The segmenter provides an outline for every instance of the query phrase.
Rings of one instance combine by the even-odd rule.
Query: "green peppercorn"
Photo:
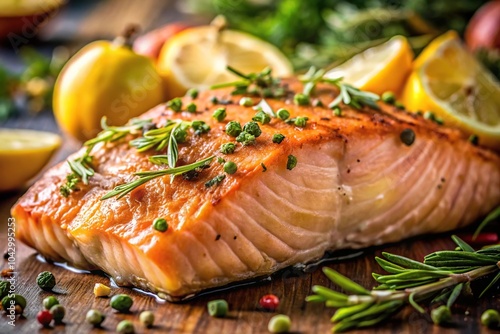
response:
[[[307,123],[308,117],[297,117],[296,119],[295,117],[294,124],[298,127],[305,127]]]
[[[223,154],[230,154],[234,153],[236,146],[234,143],[230,142],[228,143],[222,144],[220,150]]]
[[[245,146],[247,146],[255,144],[255,136],[246,132],[247,131],[243,131],[237,136],[236,141],[241,143]]]
[[[228,304],[225,300],[221,299],[217,300],[215,300],[208,302],[207,307],[210,316],[215,317],[225,317],[228,311]]]
[[[301,106],[308,105],[310,102],[310,100],[308,96],[304,94],[300,93],[294,95],[294,103]]]
[[[290,114],[286,109],[282,108],[281,108],[277,111],[277,115],[281,120],[285,120],[289,118],[290,116]]]
[[[404,110],[405,108],[404,104],[402,102],[398,101],[396,101],[395,103],[394,101],[394,106],[397,108],[401,110]]]
[[[213,113],[212,117],[218,121],[219,122],[223,122],[226,117],[226,108],[217,108]]]
[[[452,320],[452,315],[450,309],[445,305],[443,305],[431,311],[431,317],[434,323],[434,324],[439,325],[449,324]]]
[[[280,144],[285,138],[285,136],[279,133],[277,133],[273,135],[272,139],[273,143],[275,143]]]
[[[250,107],[254,105],[252,98],[246,97],[242,97],[239,102],[240,105],[246,107]]]
[[[471,144],[475,146],[477,146],[479,143],[479,137],[477,135],[473,134],[471,135],[470,136],[468,140],[472,143]]]
[[[244,125],[243,130],[244,131],[252,135],[256,138],[260,136],[262,132],[258,124],[254,121],[250,121]]]
[[[414,143],[416,137],[414,132],[412,129],[406,128],[408,129],[404,129],[400,134],[400,139],[405,145],[410,146]]]
[[[10,282],[8,281],[0,281],[0,300],[2,299],[9,294],[10,288]]]
[[[233,137],[237,137],[242,131],[242,128],[239,122],[235,121],[231,121],[226,124],[225,130],[227,134]]]
[[[225,162],[223,167],[225,172],[228,174],[232,174],[236,173],[237,169],[237,167],[236,163],[230,161],[226,161],[228,162]]]
[[[41,289],[46,290],[52,290],[52,289],[56,284],[56,280],[54,276],[51,272],[47,271],[46,271],[39,273],[36,279],[38,285]]]
[[[199,93],[197,89],[193,88],[192,88],[187,91],[186,95],[192,98],[192,99],[196,99],[198,97],[198,93]]]
[[[140,322],[144,327],[149,328],[153,327],[155,318],[154,313],[150,311],[142,311],[139,318]]]
[[[210,102],[214,104],[218,104],[219,101],[217,97],[216,96],[212,96],[210,99]]]
[[[333,112],[335,116],[339,117],[342,116],[342,109],[341,111],[340,107],[337,106],[333,108]]]
[[[168,225],[167,221],[163,218],[156,218],[153,222],[153,228],[156,230],[160,232],[164,232],[167,231],[168,227]]]
[[[177,97],[167,102],[167,107],[171,109],[176,112],[178,112],[182,111],[182,101],[181,99]]]
[[[119,322],[116,328],[116,332],[118,333],[129,334],[135,333],[135,330],[132,322],[128,320],[123,320]]]
[[[54,296],[50,296],[45,298],[44,297],[42,304],[43,302],[43,305],[46,310],[50,310],[53,306],[59,304],[59,301]]]
[[[100,326],[105,319],[105,315],[100,312],[99,310],[92,309],[88,311],[86,315],[86,321],[93,325],[95,327],[96,327]]]
[[[493,309],[489,309],[485,311],[484,311],[481,316],[481,323],[489,328],[496,328],[499,326],[500,322],[500,315],[498,311]]]
[[[65,310],[64,306],[60,305],[61,304],[57,304],[53,306],[49,310],[53,317],[55,323],[61,323],[65,315]]]
[[[395,94],[391,91],[387,91],[383,93],[381,97],[382,101],[388,104],[393,104],[396,102],[396,98]]]
[[[195,134],[198,135],[209,132],[210,130],[210,126],[203,121],[196,120],[191,123],[191,127],[195,130]]]
[[[133,302],[132,298],[128,295],[124,294],[120,294],[113,296],[110,301],[110,306],[114,309],[118,311],[123,313],[128,312],[131,307],[133,303]]]
[[[290,331],[291,325],[291,320],[288,316],[281,314],[279,314],[274,316],[269,320],[268,327],[269,332],[274,333],[285,333]]]
[[[291,170],[296,167],[297,163],[297,158],[295,156],[291,155],[289,155],[287,161],[287,167],[285,167],[289,170]]]
[[[186,108],[188,112],[193,113],[195,113],[197,111],[197,107],[195,103],[192,102],[188,104]]]
[[[251,119],[254,121],[259,122],[262,124],[266,124],[270,123],[271,119],[270,116],[262,111],[260,111]]]
[[[2,298],[1,302],[3,310],[7,310],[11,305],[11,301],[14,300],[14,304],[20,307],[21,309],[21,314],[24,309],[25,309],[27,304],[26,300],[22,295],[16,294],[8,294],[8,295],[3,298]]]

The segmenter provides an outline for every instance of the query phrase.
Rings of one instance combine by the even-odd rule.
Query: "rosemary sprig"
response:
[[[269,97],[278,98],[285,96],[287,92],[286,88],[281,86],[281,80],[272,76],[272,68],[266,68],[258,73],[254,73],[244,74],[231,66],[227,66],[227,70],[239,77],[241,80],[213,85],[209,89],[217,89],[231,87],[235,88],[232,92],[233,95],[242,94],[249,94],[259,96],[263,98]]]
[[[85,153],[82,157],[67,161],[73,173],[68,175],[66,183],[60,187],[60,191],[63,196],[68,197],[71,192],[78,189],[77,186],[80,181],[88,185],[88,180],[95,172],[92,166],[92,157],[91,153],[94,147],[99,143],[105,143],[114,142],[122,139],[129,134],[136,135],[149,128],[143,135],[130,141],[129,144],[134,147],[140,152],[144,152],[150,149],[154,149],[158,151],[167,149],[168,165],[171,169],[175,168],[178,160],[178,143],[182,143],[186,141],[187,137],[187,128],[192,127],[196,135],[208,132],[210,128],[204,121],[168,121],[162,128],[157,128],[151,120],[131,119],[127,125],[123,126],[108,126],[105,117],[101,120],[101,126],[103,130],[96,137],[84,143],[87,148]],[[173,179],[176,174],[171,174]]]
[[[60,192],[64,197],[68,197],[72,191],[78,190],[78,183],[88,184],[89,178],[93,176],[95,172],[92,165],[92,161],[93,157],[91,153],[96,144],[103,142],[113,142],[123,138],[128,134],[134,134],[140,132],[143,128],[152,125],[151,120],[147,119],[131,119],[128,125],[124,126],[108,126],[106,117],[101,118],[101,126],[103,130],[94,138],[85,142],[84,144],[87,148],[83,156],[72,160],[68,160],[68,164],[72,172],[67,175],[65,184],[60,187]]]
[[[458,237],[454,236],[452,238],[459,248],[453,251],[437,251],[426,256],[423,263],[404,257],[388,253],[383,253],[384,258],[376,258],[377,262],[389,275],[372,274],[374,278],[380,285],[369,291],[330,268],[322,268],[325,275],[335,284],[353,294],[349,295],[320,286],[313,286],[312,290],[314,294],[305,299],[310,302],[324,302],[327,307],[333,307],[338,308],[331,320],[334,324],[333,331],[340,332],[355,328],[372,326],[393,315],[407,305],[411,305],[419,312],[426,312],[418,303],[427,301],[444,302],[451,307],[464,289],[465,284],[479,278],[495,274],[488,285],[481,293],[480,298],[500,280],[500,245],[485,248],[477,251]]]
[[[134,175],[139,176],[139,178],[133,181],[117,186],[111,191],[104,195],[101,199],[102,200],[117,196],[118,200],[136,188],[153,179],[166,175],[178,176],[196,169],[203,169],[210,164],[214,157],[215,156],[210,156],[210,157],[200,160],[194,163],[182,166],[154,171],[146,171],[134,173]],[[157,156],[153,156],[148,159],[155,164],[160,164],[169,163],[169,157],[165,155],[159,155]]]
[[[336,86],[340,92],[338,96],[327,106],[332,109],[339,106],[341,102],[354,108],[360,109],[364,106],[368,106],[379,111],[379,106],[375,103],[381,98],[376,94],[363,91],[349,84],[343,82],[343,77],[335,78],[329,78],[325,77],[326,71],[323,69],[316,70],[316,67],[311,67],[306,74],[299,77],[299,78],[304,84],[303,94],[310,96],[315,89],[318,83],[324,83]]]
[[[83,156],[67,162],[72,172],[66,176],[66,183],[61,186],[60,189],[61,194],[65,197],[68,197],[71,192],[77,190],[77,185],[81,180],[85,185],[88,184],[89,178],[94,175],[94,170],[92,166],[92,157],[90,153],[94,145],[88,147]]]
[[[107,126],[107,118],[104,116],[101,120],[101,125],[102,131],[96,137],[85,142],[83,146],[92,147],[98,143],[103,142],[107,143],[116,141],[123,138],[128,134],[135,134],[140,133],[143,129],[148,127],[153,124],[151,119],[136,119],[138,118],[131,119],[128,125],[122,126]]]

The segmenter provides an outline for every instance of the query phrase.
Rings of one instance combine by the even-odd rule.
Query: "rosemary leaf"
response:
[[[412,269],[433,270],[438,270],[435,267],[421,263],[419,262],[402,256],[396,255],[389,253],[383,252],[382,254],[386,259],[390,261],[406,268]]]
[[[349,305],[347,300],[343,301],[337,300],[326,300],[325,305],[327,307],[337,308],[344,307]]]
[[[497,273],[497,274],[488,285],[481,293],[479,297],[481,298],[484,294],[496,284],[500,279],[500,272]],[[500,268],[500,260],[499,263],[496,265],[499,266],[499,270]]]
[[[356,283],[344,276],[332,269],[325,267],[323,270],[324,274],[333,282],[341,287],[347,291],[355,293],[362,295],[370,295],[370,292],[360,285]]]
[[[395,264],[384,259],[379,257],[375,257],[376,262],[381,266],[381,268],[390,273],[396,274],[405,271],[405,268],[402,267]]]
[[[458,236],[454,235],[452,235],[452,239],[457,245],[459,247],[465,252],[473,252],[475,251],[474,248],[473,248],[460,238]]]
[[[312,291],[318,295],[322,296],[328,300],[347,301],[348,298],[347,295],[337,292],[322,286],[316,285],[312,287]]]
[[[486,226],[490,223],[496,220],[500,220],[500,206],[498,207],[487,215],[487,216],[481,223],[476,230],[473,235],[473,239],[475,239]]]
[[[451,307],[459,296],[462,291],[463,287],[464,287],[464,283],[459,283],[461,284],[456,285],[450,294],[446,304],[448,308],[452,308]]]
[[[167,153],[168,159],[168,165],[171,169],[176,167],[176,165],[178,158],[178,146],[177,141],[175,137],[175,130],[178,129],[181,123],[178,123],[170,132],[168,143]]]
[[[440,293],[435,296],[431,301],[430,304],[439,303],[445,303],[449,298],[452,292],[450,289],[443,289]]]
[[[415,301],[416,293],[414,290],[409,296],[408,300],[410,304],[411,305],[420,313],[425,313],[425,310]]]
[[[327,299],[325,297],[317,295],[310,295],[305,298],[306,303],[307,302],[326,302]]]
[[[138,172],[134,174],[140,177],[135,180],[128,183],[123,184],[116,187],[111,191],[104,195],[101,199],[102,200],[117,196],[118,200],[133,190],[145,183],[151,180],[162,176],[169,175],[173,175],[177,176],[195,169],[203,167],[210,163],[213,160],[214,156],[212,156],[207,158],[200,160],[194,163],[178,167],[154,171],[150,171]],[[168,156],[156,156],[156,160],[166,159],[168,161]]]
[[[338,322],[350,317],[356,314],[365,310],[374,304],[372,303],[374,302],[367,302],[359,304],[345,307],[337,310],[331,319],[332,322]]]

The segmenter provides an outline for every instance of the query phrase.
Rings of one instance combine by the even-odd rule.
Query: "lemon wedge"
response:
[[[231,30],[221,30],[214,26],[201,26],[187,29],[177,34],[167,41],[162,48],[157,63],[157,67],[165,82],[166,95],[170,98],[183,95],[189,87],[204,90],[215,84],[233,81],[238,79],[235,75],[227,71],[226,67],[230,66],[244,73],[259,72],[267,67],[273,68],[273,76],[283,77],[291,75],[293,71],[292,65],[283,53],[276,47],[247,33]]]
[[[48,163],[54,152],[61,146],[61,139],[58,135],[46,132],[28,130],[8,129],[0,129],[0,191],[12,190],[23,186],[29,180],[35,176]]]
[[[391,91],[395,93],[399,93],[404,85],[406,79],[412,68],[413,52],[406,38],[402,36],[395,36],[388,41],[380,45],[368,49],[354,56],[342,64],[334,68],[327,72],[326,77],[332,78],[343,77],[346,82],[363,90],[370,91],[378,94],[382,94],[387,91]]]
[[[500,84],[465,48],[456,33],[449,32],[433,41],[416,60],[414,69],[408,80],[404,90],[402,100],[408,110],[431,111],[443,119],[446,125],[460,128],[469,134],[478,136],[480,144],[500,151]]]

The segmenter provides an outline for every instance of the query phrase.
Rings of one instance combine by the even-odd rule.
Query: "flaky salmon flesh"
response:
[[[195,99],[183,97],[184,106],[194,101],[198,112],[174,112],[163,104],[144,114],[141,119],[151,119],[159,128],[169,120],[203,120],[212,128],[208,133],[196,135],[190,128],[186,143],[179,143],[178,166],[186,165],[213,155],[235,163],[238,170],[233,174],[225,173],[221,162],[216,158],[194,178],[164,176],[150,180],[122,197],[101,198],[117,186],[137,179],[136,172],[169,168],[151,163],[149,156],[162,153],[151,150],[141,153],[129,143],[139,133],[111,143],[99,144],[94,148],[92,164],[95,172],[87,185],[82,184],[67,197],[61,196],[60,189],[71,171],[65,161],[52,168],[22,196],[11,210],[17,221],[17,237],[50,260],[69,263],[79,268],[100,269],[115,279],[118,284],[139,287],[172,299],[179,299],[206,289],[268,275],[285,267],[318,259],[327,251],[350,248],[359,248],[397,241],[421,234],[449,231],[474,222],[500,204],[500,158],[498,154],[470,143],[463,133],[379,102],[380,110],[363,107],[360,111],[341,104],[341,115],[335,115],[327,106],[338,94],[337,89],[319,85],[314,96],[326,106],[299,106],[293,103],[293,93],[302,91],[303,85],[296,79],[288,79],[283,82],[291,91],[282,99],[266,99],[273,110],[285,108],[292,118],[308,117],[305,128],[273,117],[269,124],[259,124],[262,132],[253,145],[244,146],[224,131],[228,121],[249,122],[256,112],[253,108],[239,105],[240,95],[231,95],[231,89],[207,91]],[[160,216],[168,222],[168,228],[164,233],[154,229],[152,222]],[[220,146],[233,141],[237,147],[233,154],[221,154]],[[213,111],[225,106],[227,115],[221,123],[212,117]],[[413,143],[401,139],[403,130],[416,135]],[[222,182],[209,186],[205,184],[219,175],[226,175]],[[286,137],[280,144],[271,141],[276,132]],[[297,162],[294,168],[289,164],[289,156],[294,156]],[[68,159],[83,156],[84,148]],[[255,105],[262,99],[252,96]]]

